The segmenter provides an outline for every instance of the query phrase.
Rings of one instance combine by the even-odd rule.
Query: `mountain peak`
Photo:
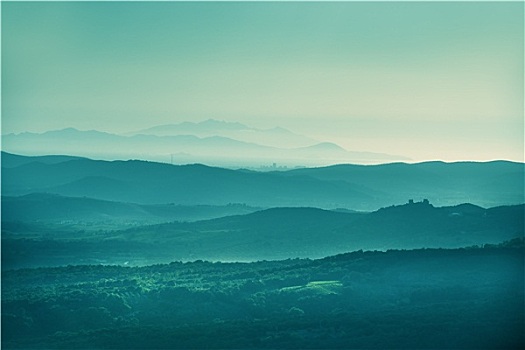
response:
[[[56,130],[47,131],[50,132],[55,132],[53,131],[60,132],[72,132],[70,133],[76,132],[80,132],[80,130],[73,127],[69,127],[65,128]]]
[[[132,134],[153,134],[159,136],[174,135],[189,134],[193,135],[212,134],[223,131],[253,130],[252,128],[237,122],[230,122],[213,119],[208,119],[200,122],[189,122],[187,121],[178,123],[159,125],[135,132]]]
[[[251,128],[243,124],[236,122],[229,122],[220,120],[212,119],[207,119],[207,120],[194,124],[203,126],[214,127],[220,129],[230,129],[243,130],[247,130],[251,129]]]
[[[328,142],[322,142],[305,148],[308,149],[314,150],[334,151],[342,151],[346,152],[346,150],[340,146],[334,143]]]

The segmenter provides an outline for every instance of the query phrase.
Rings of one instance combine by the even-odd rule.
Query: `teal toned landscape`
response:
[[[524,2],[2,2],[1,281],[1,349],[525,349],[525,173],[524,150]]]

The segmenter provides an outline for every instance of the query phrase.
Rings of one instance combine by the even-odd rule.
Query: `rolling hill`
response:
[[[411,164],[403,163],[392,163],[369,166],[365,165],[344,164],[325,167],[296,169],[285,172],[290,176],[306,176],[325,181],[338,181],[349,182],[384,193],[392,193],[392,203],[398,203],[410,198],[422,199],[426,198],[438,205],[453,205],[468,202],[487,207],[509,204],[517,204],[525,202],[524,190],[525,170],[525,164],[505,161],[477,162],[460,162],[448,163],[436,161]]]
[[[52,223],[82,224],[85,229],[101,227],[96,224],[104,224],[108,227],[119,227],[133,225],[142,225],[172,221],[195,221],[249,213],[261,209],[235,204],[220,206],[203,205],[191,206],[186,206],[170,204],[148,205],[107,201],[83,197],[66,197],[53,194],[36,193],[17,197],[2,197],[2,222],[29,222]]]
[[[7,196],[22,195],[36,192],[60,194],[65,196],[88,197],[106,200],[144,204],[156,204],[171,203],[189,205],[205,204],[214,205],[224,205],[235,203],[266,207],[275,206],[294,206],[309,205],[322,207],[339,203],[372,203],[373,198],[365,192],[373,193],[373,190],[365,190],[348,183],[318,180],[307,176],[288,177],[278,173],[264,173],[216,168],[197,164],[182,166],[140,161],[116,161],[112,162],[81,159],[56,164],[30,163],[13,168],[3,168],[2,192]]]
[[[360,249],[372,250],[430,248],[454,248],[491,243],[496,243],[524,236],[524,205],[485,209],[469,204],[450,207],[436,207],[424,202],[416,203],[390,207],[371,213],[343,213],[312,208],[275,208],[240,216],[236,216],[189,223],[171,223],[132,229],[115,233],[111,238],[146,242],[151,242],[152,239],[173,247],[173,254],[190,254],[178,257],[183,259],[244,260],[282,259],[300,257],[316,258]]]
[[[42,156],[24,156],[13,154],[6,152],[1,152],[1,166],[7,168],[12,168],[16,167],[33,162],[37,162],[47,164],[55,164],[65,162],[65,161],[81,159],[81,157],[67,156],[56,155]]]
[[[8,165],[2,167],[2,194],[9,196],[18,196],[33,193],[49,193],[77,197],[87,197],[104,200],[142,204],[223,205],[238,203],[256,207],[316,207],[328,209],[341,208],[370,211],[394,204],[401,204],[412,198],[418,200],[426,198],[436,205],[443,206],[457,205],[466,202],[485,207],[524,203],[524,164],[504,161],[478,163],[474,162],[452,163],[433,162],[412,164],[398,163],[365,166],[359,165],[343,165],[275,172],[259,172],[212,167],[196,164],[183,166],[141,161],[100,161],[81,158],[48,164],[47,158],[18,156],[19,166],[13,166],[12,155],[3,153]]]
[[[435,207],[426,202],[416,202],[386,208],[370,213],[346,213],[310,208],[274,208],[247,214],[193,222],[176,222],[137,227],[124,230],[93,233],[78,231],[55,233],[53,228],[32,228],[30,236],[25,233],[30,231],[26,227],[9,225],[5,229],[2,250],[4,266],[47,266],[88,263],[122,264],[127,261],[133,265],[141,265],[174,261],[212,260],[223,261],[250,261],[298,258],[318,258],[350,251],[429,248],[455,248],[498,243],[524,237],[524,205],[498,207],[486,209],[470,204],[448,207]]]

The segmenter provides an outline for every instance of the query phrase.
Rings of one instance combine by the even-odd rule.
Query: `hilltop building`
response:
[[[414,202],[414,200],[413,199],[409,199],[407,204],[409,205],[420,204],[426,205],[430,205],[430,203],[428,199],[424,199],[420,202]]]

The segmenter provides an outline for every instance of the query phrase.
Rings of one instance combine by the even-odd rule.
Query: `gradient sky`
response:
[[[408,156],[416,160],[474,160],[507,159],[523,161],[523,82],[523,2],[429,2],[387,3],[383,2],[283,3],[225,2],[221,3],[135,2],[88,3],[80,2],[2,2],[2,133],[29,131],[39,132],[68,127],[116,132],[126,132],[161,124],[214,119],[239,122],[262,128],[280,126],[327,141],[333,141],[350,150],[383,152]]]

